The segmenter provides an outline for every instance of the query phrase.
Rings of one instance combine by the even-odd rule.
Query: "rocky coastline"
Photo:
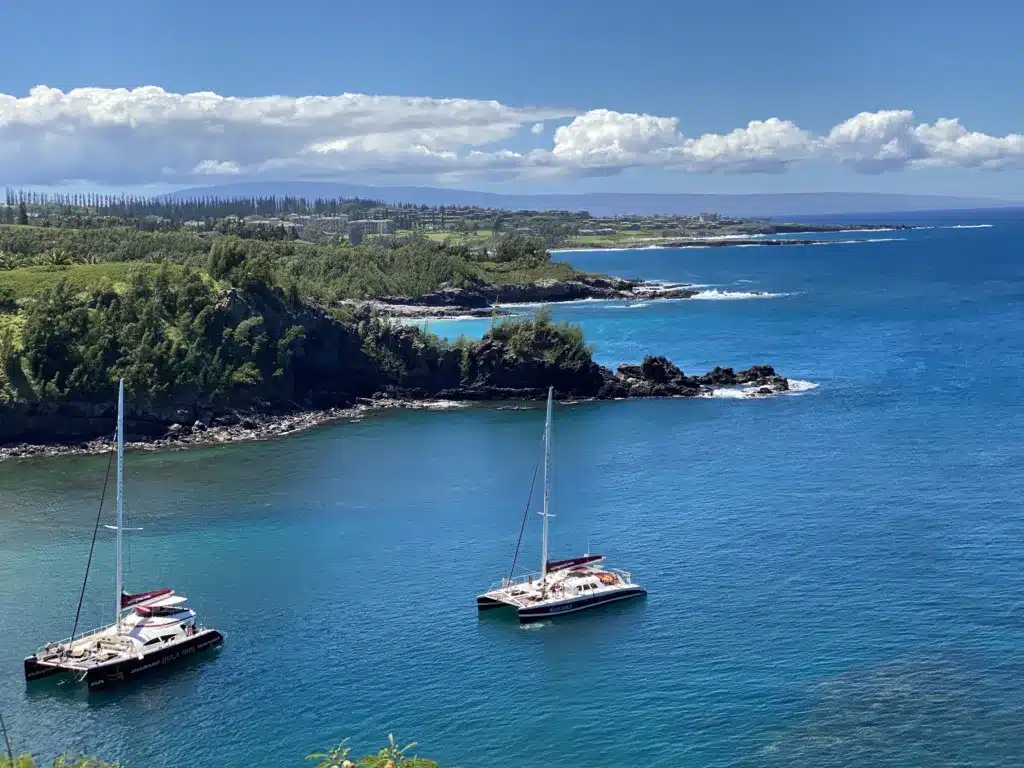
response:
[[[637,279],[579,274],[568,280],[551,280],[528,284],[495,285],[482,282],[468,287],[442,286],[439,290],[417,296],[391,296],[376,300],[344,302],[347,306],[368,307],[390,316],[406,318],[480,317],[511,314],[503,305],[543,304],[589,300],[612,300],[639,301],[677,299],[689,299],[700,293],[694,286],[678,283],[658,283]]]
[[[761,231],[722,235],[699,235],[670,238],[648,238],[629,241],[592,243],[578,248],[568,247],[557,250],[564,251],[593,250],[619,250],[653,248],[705,248],[747,246],[805,246],[821,244],[823,240],[811,238],[773,237],[771,235],[791,235],[854,232],[879,232],[912,230],[926,228],[919,225],[894,224],[885,226],[871,225],[805,225],[793,224],[772,226]]]
[[[336,407],[320,409],[297,409],[289,412],[200,408],[158,409],[130,403],[126,419],[127,445],[131,450],[174,450],[286,436],[332,422],[361,419],[378,412],[401,408],[443,410],[470,405],[540,401],[546,396],[545,388],[498,381],[492,385],[476,383],[455,388],[433,390],[389,386],[372,396]],[[789,381],[768,365],[757,365],[746,370],[718,367],[705,374],[688,376],[664,357],[647,357],[640,365],[622,364],[614,372],[596,364],[556,390],[556,396],[562,401],[588,401],[651,398],[690,398],[711,396],[717,388],[740,388],[746,397],[767,397],[789,391]],[[114,405],[79,402],[43,402],[0,403],[0,460],[107,453],[114,448]]]

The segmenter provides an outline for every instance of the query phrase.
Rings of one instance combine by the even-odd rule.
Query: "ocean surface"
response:
[[[543,409],[473,408],[390,413],[271,441],[180,452],[129,454],[125,495],[132,523],[126,586],[134,591],[173,585],[227,640],[221,652],[142,682],[94,695],[73,684],[24,683],[20,660],[38,644],[70,634],[107,458],[82,457],[0,463],[0,707],[16,747],[45,756],[80,747],[133,768],[301,766],[306,755],[347,738],[356,751],[377,749],[392,733],[447,766],[853,767],[1024,766],[1024,210],[874,219],[928,223],[929,230],[829,234],[819,246],[562,253],[581,269],[704,285],[699,299],[668,302],[586,302],[557,306],[553,317],[582,325],[599,361],[611,365],[664,353],[687,371],[765,363],[804,383],[800,393],[768,399],[719,398],[562,405],[555,412],[553,557],[600,551],[650,589],[648,598],[523,629],[515,622],[477,614],[473,598],[508,572],[541,443]],[[105,623],[113,597],[112,536],[101,528],[82,626]],[[488,321],[431,322],[445,336],[480,335]],[[530,515],[521,561],[539,562],[539,518]]]

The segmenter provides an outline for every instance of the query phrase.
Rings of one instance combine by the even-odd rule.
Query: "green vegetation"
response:
[[[535,387],[530,373],[581,371],[591,360],[579,329],[554,324],[543,314],[534,322],[515,320],[498,323],[483,341],[451,343],[367,311],[336,310],[326,314],[315,301],[316,296],[340,292],[427,291],[443,280],[455,284],[477,280],[482,265],[507,277],[533,270],[558,270],[529,242],[523,259],[514,247],[493,255],[506,261],[475,262],[443,247],[411,243],[394,249],[335,254],[331,250],[309,261],[290,260],[259,248],[253,256],[247,241],[225,236],[214,240],[202,270],[188,264],[133,262],[78,264],[60,269],[33,266],[0,272],[6,310],[0,318],[0,399],[108,402],[116,380],[123,377],[139,408],[207,408],[216,412],[238,407],[274,411],[343,405],[390,387],[413,388],[428,392],[489,383],[489,378],[511,375],[509,386]],[[475,358],[486,343],[499,343],[508,353],[481,369]]]
[[[158,265],[132,262],[117,262],[119,263],[79,264],[64,267],[32,266],[0,272],[0,312],[11,310],[11,301],[20,302],[64,282],[74,291],[86,290],[94,286],[106,286],[119,291],[123,290],[134,273],[154,274]],[[175,264],[171,269],[178,269]]]
[[[436,762],[410,754],[416,743],[411,743],[401,748],[390,734],[387,745],[377,752],[354,760],[349,759],[350,749],[343,744],[320,753],[309,755],[306,759],[315,762],[315,768],[439,768]],[[120,763],[107,763],[88,756],[66,756],[58,756],[51,764],[53,768],[120,768]],[[0,768],[40,768],[39,764],[27,753],[16,757],[11,753],[0,757]]]
[[[125,227],[99,229],[41,227],[0,226],[0,289],[7,285],[21,300],[64,280],[77,287],[96,285],[106,279],[115,284],[123,284],[130,270],[129,263],[164,263],[206,271],[219,280],[243,263],[261,270],[282,286],[321,302],[429,293],[446,284],[459,288],[481,283],[506,284],[570,278],[575,272],[569,265],[552,261],[539,239],[513,234],[500,236],[491,248],[474,247],[449,241],[438,243],[422,237],[386,240],[372,239],[360,246],[324,245],[292,241],[267,241],[216,235],[205,237],[189,232],[148,232]]]
[[[565,323],[557,324],[552,322],[549,310],[543,308],[537,311],[535,319],[509,318],[498,323],[488,332],[487,337],[504,344],[513,358],[520,359],[538,354],[548,366],[565,371],[580,371],[591,364],[593,348],[585,344],[582,329]]]
[[[118,763],[108,763],[86,756],[58,756],[51,764],[53,768],[120,768]],[[0,768],[39,768],[39,764],[27,753],[12,759],[5,756],[0,758]]]
[[[501,322],[482,340],[451,343],[349,304],[353,300],[422,295],[444,288],[482,289],[530,283],[571,279],[577,274],[568,264],[551,261],[545,238],[517,232],[510,217],[498,211],[485,226],[453,223],[451,211],[399,207],[412,235],[371,235],[358,245],[323,228],[317,243],[282,236],[225,212],[237,209],[236,203],[209,201],[177,203],[87,197],[52,200],[36,196],[4,208],[9,223],[25,209],[32,224],[0,223],[0,402],[63,401],[107,403],[117,379],[124,378],[138,414],[158,422],[243,410],[279,412],[346,405],[381,392],[408,390],[426,395],[463,388],[538,389],[553,381],[575,392],[579,373],[588,392],[593,388],[590,353],[577,329],[555,325],[544,315],[535,322]],[[316,202],[324,223],[348,215],[379,215],[374,202]],[[185,215],[216,212],[225,218],[204,220],[203,229],[153,220],[147,209]],[[439,242],[424,234],[427,214],[437,217],[428,227],[455,227],[456,234]],[[557,215],[539,215],[549,236],[565,224]],[[266,209],[283,204],[272,200],[245,203]]]
[[[363,199],[319,199],[311,201],[293,197],[258,197],[173,199],[91,194],[51,195],[7,189],[6,204],[0,204],[0,224],[38,224],[50,227],[98,230],[128,226],[140,230],[169,233],[231,234],[247,239],[280,242],[298,240],[324,245],[345,243],[356,245],[395,238],[420,237],[435,241],[490,249],[502,235],[517,234],[538,238],[546,248],[609,246],[671,241],[688,238],[804,231],[816,225],[779,224],[766,219],[736,219],[705,212],[699,215],[653,215],[593,216],[585,211],[498,210],[469,206],[438,206],[395,204]]]

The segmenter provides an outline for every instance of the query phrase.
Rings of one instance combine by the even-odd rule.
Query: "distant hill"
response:
[[[235,197],[285,195],[308,198],[365,198],[381,200],[390,204],[409,203],[420,205],[465,205],[513,210],[584,210],[596,215],[640,214],[696,214],[710,212],[733,216],[756,217],[990,208],[1011,206],[1015,203],[999,199],[911,194],[851,193],[701,194],[607,193],[564,194],[504,194],[431,187],[372,186],[330,182],[247,182],[190,188],[166,195],[171,198],[185,198],[200,195]]]

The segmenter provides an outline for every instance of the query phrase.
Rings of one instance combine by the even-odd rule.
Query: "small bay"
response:
[[[554,557],[601,551],[650,590],[648,598],[528,628],[476,613],[474,597],[508,572],[541,443],[543,408],[468,407],[440,412],[388,412],[275,440],[174,452],[129,454],[126,463],[126,502],[131,514],[126,586],[134,591],[169,586],[187,595],[203,621],[226,632],[225,648],[211,657],[114,691],[90,695],[77,685],[24,684],[20,660],[41,643],[70,633],[108,458],[74,457],[0,463],[0,708],[17,747],[45,756],[80,747],[131,767],[301,765],[303,756],[348,737],[357,749],[375,749],[391,731],[445,765],[485,768],[514,765],[870,766],[1009,765],[1024,754],[1024,308],[1024,213],[981,212],[915,220],[930,229],[824,235],[820,246],[578,252],[561,255],[581,269],[703,286],[697,299],[660,302],[584,302],[554,306],[553,317],[581,324],[599,362],[612,365],[664,353],[688,373],[767,362],[800,383],[800,392],[768,399],[711,399],[561,404],[554,415]],[[83,612],[85,627],[105,622],[113,599],[112,543],[102,528]],[[489,320],[429,322],[430,330],[452,337],[483,334]],[[521,559],[539,563],[539,518],[530,516]]]

